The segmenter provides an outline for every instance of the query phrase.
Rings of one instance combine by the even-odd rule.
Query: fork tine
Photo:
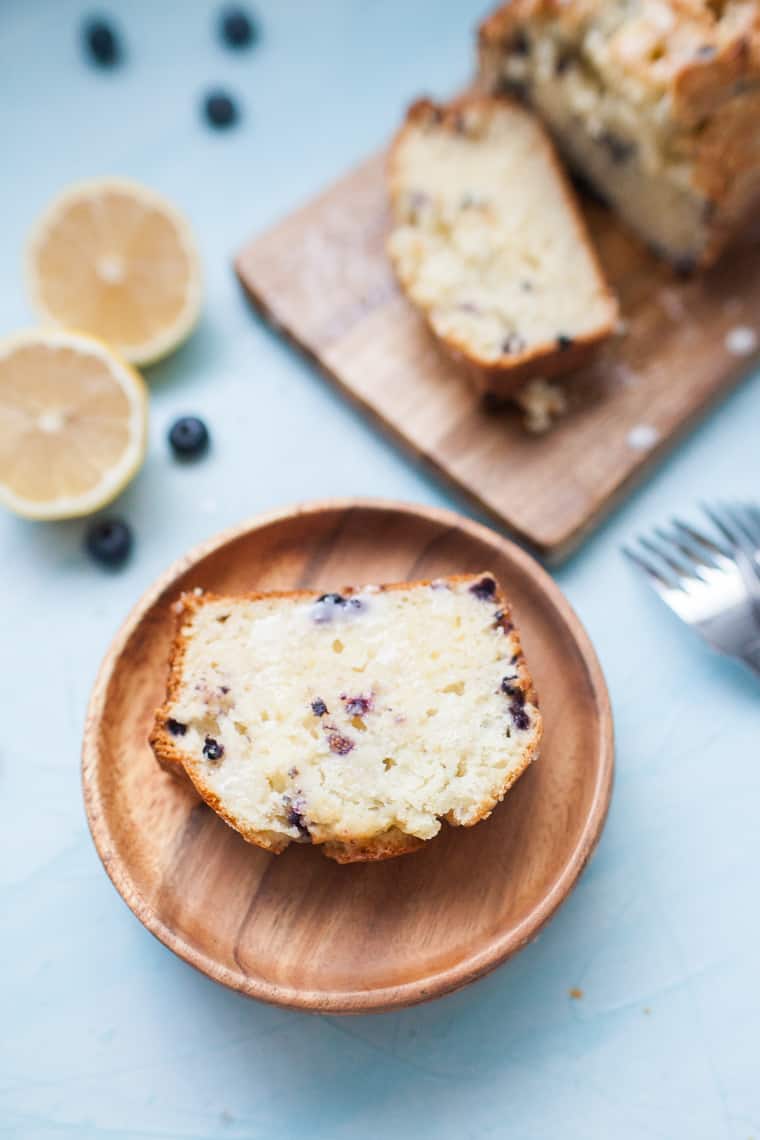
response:
[[[760,519],[754,520],[750,505],[739,502],[732,502],[729,507],[735,522],[749,544],[754,548],[760,547]]]
[[[755,570],[757,554],[757,547],[743,520],[741,504],[737,503],[725,503],[712,508],[702,504],[703,508],[715,524],[729,540],[732,548],[731,555],[734,559],[743,557],[750,572]]]
[[[760,579],[760,545],[753,536],[751,524],[746,523],[744,506],[738,502],[726,505],[726,510],[731,516],[737,529],[737,540],[735,554],[737,562],[748,583],[750,591],[755,599],[756,616],[760,616],[760,602],[758,602],[758,579]]]
[[[647,536],[639,536],[631,546],[623,548],[624,554],[644,575],[653,589],[675,614],[718,651],[742,660],[760,673],[760,654],[756,660],[747,649],[753,635],[760,650],[757,631],[760,618],[760,543],[753,547],[752,535],[760,531],[760,504],[722,503],[701,504],[714,529],[704,532],[675,518],[664,528],[656,528]]]
[[[714,525],[717,528],[732,547],[738,546],[738,539],[735,531],[732,527],[733,521],[727,513],[724,505],[712,505],[702,502],[700,506]]]
[[[651,587],[664,603],[680,618],[688,623],[691,621],[690,610],[690,596],[680,580],[676,585],[666,577],[662,570],[659,562],[654,562],[634,548],[623,546],[623,553],[643,575]],[[644,540],[640,538],[638,544],[642,544]]]
[[[752,523],[757,542],[760,546],[760,506],[755,503],[746,503],[744,505],[745,511]]]
[[[691,577],[705,584],[709,583],[709,575],[717,569],[717,564],[710,552],[689,541],[689,539],[676,533],[670,538],[675,548],[682,553],[690,568]]]
[[[667,580],[656,565],[649,561],[633,547],[623,546],[623,554],[646,575],[654,589],[667,601],[667,596],[673,588],[672,583]],[[643,538],[638,541],[643,542]]]
[[[676,585],[682,586],[684,578],[695,576],[693,571],[685,571],[680,563],[673,555],[667,540],[660,546],[652,539],[648,537],[639,537],[639,543],[644,549],[659,559],[672,573]]]
[[[719,558],[723,555],[721,549],[710,539],[688,524],[674,517],[670,522],[681,537],[682,544],[691,551],[693,556],[704,564],[714,568],[719,568]]]
[[[698,577],[704,580],[702,572],[705,565],[705,558],[695,553],[681,540],[677,534],[673,534],[661,527],[656,527],[653,532],[671,558],[670,565],[678,565],[680,574],[690,577]]]

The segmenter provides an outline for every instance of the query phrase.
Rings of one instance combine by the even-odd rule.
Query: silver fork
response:
[[[718,652],[739,659],[760,677],[760,507],[754,504],[733,504],[702,507],[721,536],[715,538],[678,519],[672,520],[670,529],[656,528],[652,537],[640,537],[637,546],[624,548],[624,552],[645,575],[656,592],[681,619],[691,626]]]
[[[713,506],[702,503],[702,508],[726,541],[733,552],[740,569],[744,574],[748,590],[755,604],[755,615],[760,622],[760,508],[755,504],[732,503]]]

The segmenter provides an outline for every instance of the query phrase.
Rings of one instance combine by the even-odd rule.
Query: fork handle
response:
[[[760,638],[746,644],[742,652],[741,657],[745,664],[760,677]]]

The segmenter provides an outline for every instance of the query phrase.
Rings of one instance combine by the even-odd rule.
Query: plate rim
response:
[[[409,1006],[454,992],[497,968],[535,938],[571,893],[599,841],[610,806],[614,776],[614,728],[610,698],[599,660],[589,637],[575,611],[544,567],[520,546],[488,526],[446,508],[371,496],[318,499],[259,513],[198,543],[162,572],[128,612],[112,640],[99,667],[88,702],[82,746],[81,779],[87,824],[100,860],[119,895],[146,929],[180,958],[211,979],[248,997],[288,1008],[317,1013],[371,1013]],[[98,785],[99,731],[109,685],[126,644],[154,604],[176,579],[215,551],[249,533],[293,518],[354,509],[398,513],[464,532],[473,538],[503,547],[505,554],[536,582],[566,622],[586,668],[599,720],[598,737],[599,757],[591,801],[579,836],[557,880],[516,927],[490,940],[484,948],[452,965],[416,980],[379,988],[335,991],[298,989],[237,972],[195,947],[160,919],[151,904],[142,896],[114,842]]]

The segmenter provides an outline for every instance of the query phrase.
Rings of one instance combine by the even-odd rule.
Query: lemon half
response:
[[[83,334],[52,330],[21,332],[0,343],[0,503],[23,516],[35,519],[60,519],[88,514],[106,505],[123,490],[143,462],[147,440],[147,393],[142,377],[104,345]]]
[[[173,350],[188,336],[197,321],[201,302],[201,273],[195,242],[188,223],[169,202],[144,186],[122,179],[106,178],[73,185],[56,198],[36,224],[28,245],[26,268],[31,301],[41,316],[57,325],[86,332],[112,345],[125,359],[137,364],[149,364]]]

